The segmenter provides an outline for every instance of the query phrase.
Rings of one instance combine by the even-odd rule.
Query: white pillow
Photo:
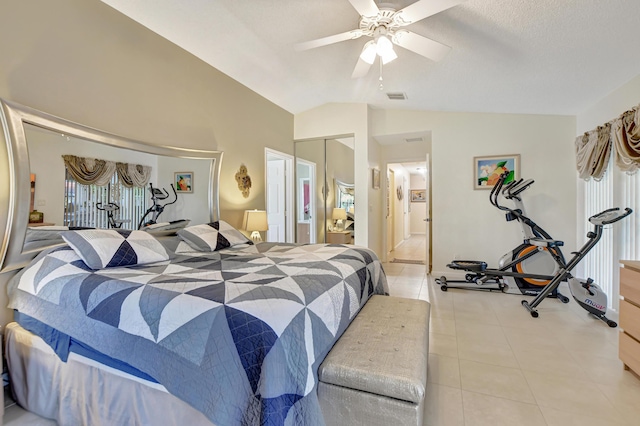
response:
[[[169,260],[169,255],[163,245],[151,235],[143,231],[92,229],[93,230],[70,231],[62,232],[62,237],[73,249],[76,253],[90,268],[95,270],[104,268],[147,264]]]
[[[254,244],[247,237],[224,221],[220,220],[212,223],[193,226],[178,231],[178,235],[190,245],[200,251],[215,251],[241,244]]]

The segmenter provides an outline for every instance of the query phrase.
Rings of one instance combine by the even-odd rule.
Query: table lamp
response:
[[[257,243],[262,241],[260,231],[267,231],[268,229],[267,213],[263,210],[247,210],[244,212],[243,225],[243,229],[251,233],[250,237],[253,241]]]
[[[332,219],[336,221],[336,227],[337,231],[344,231],[344,223],[343,221],[347,219],[346,209],[342,208],[333,208],[332,217]]]

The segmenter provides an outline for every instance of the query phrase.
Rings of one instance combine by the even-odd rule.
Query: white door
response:
[[[430,179],[431,171],[430,156],[428,152],[426,155],[425,182],[426,183],[425,188],[426,216],[424,220],[426,221],[425,240],[425,258],[426,272],[429,273],[431,272],[430,255],[430,240],[431,220],[430,213],[431,215],[430,202]]]
[[[391,188],[395,188],[395,172],[391,169],[387,169],[387,186],[386,190],[387,208],[387,255],[389,261],[393,260],[394,256],[392,253],[395,246],[395,219],[394,211],[395,199],[393,194]]]
[[[267,163],[267,206],[266,206],[268,222],[267,241],[272,242],[286,242],[286,167],[285,160],[280,158],[268,158]]]

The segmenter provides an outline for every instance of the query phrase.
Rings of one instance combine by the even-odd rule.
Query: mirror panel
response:
[[[44,248],[56,245],[46,241],[25,245],[26,235],[29,228],[29,214],[31,210],[31,173],[35,174],[34,208],[44,213],[44,221],[57,225],[64,225],[65,168],[61,155],[66,154],[153,166],[150,182],[156,187],[165,188],[173,195],[169,185],[173,182],[175,172],[193,172],[193,193],[178,193],[178,201],[165,209],[158,221],[168,221],[180,219],[191,219],[192,224],[205,223],[219,219],[218,196],[218,179],[222,152],[176,148],[147,144],[94,129],[7,101],[0,100],[4,143],[0,152],[0,161],[7,165],[2,171],[9,184],[0,188],[0,202],[6,206],[6,216],[0,215],[0,227],[4,227],[5,233],[0,250],[0,272],[21,268],[25,265]],[[93,212],[96,205],[84,206]],[[148,189],[143,192],[150,200],[150,193]],[[134,229],[138,227],[132,223],[127,228]],[[129,222],[137,222],[132,217]]]
[[[296,206],[297,217],[296,242],[300,243],[327,242],[334,242],[331,233],[336,229],[336,222],[333,218],[333,208],[343,205],[347,212],[354,206],[355,196],[354,176],[354,152],[353,148],[354,140],[353,136],[340,137],[342,138],[295,141],[296,173]],[[347,221],[350,232],[355,228],[353,214],[350,213]],[[353,242],[353,231],[350,236],[342,241]]]

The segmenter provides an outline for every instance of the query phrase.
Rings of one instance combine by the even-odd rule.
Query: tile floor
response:
[[[422,265],[385,264],[391,295],[428,300],[432,303],[427,391],[428,411],[427,426],[466,425],[517,426],[538,425],[558,426],[575,425],[640,425],[640,379],[624,369],[617,355],[618,329],[611,329],[601,322],[590,317],[573,300],[566,306],[555,300],[546,300],[539,306],[540,318],[533,319],[520,304],[523,297],[517,295],[453,289],[443,293],[425,273]]]
[[[427,397],[427,426],[482,426],[529,426],[590,426],[617,425],[636,426],[640,424],[640,379],[624,369],[617,357],[617,331],[590,317],[572,301],[566,306],[555,300],[547,300],[539,306],[540,317],[533,320],[520,304],[522,296],[451,289],[443,293],[425,273],[424,265],[385,263],[391,295],[428,300],[432,302]],[[41,426],[55,424],[24,411],[16,405],[6,409],[4,424],[10,426]]]
[[[425,235],[413,234],[409,238],[404,240],[400,245],[391,252],[391,258],[415,261],[420,261],[424,262],[425,258],[425,252],[426,248]]]

